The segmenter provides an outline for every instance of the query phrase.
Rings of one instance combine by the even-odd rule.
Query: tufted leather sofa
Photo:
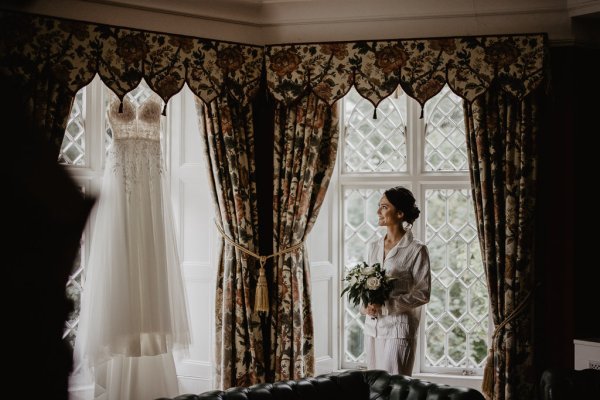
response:
[[[575,370],[569,369],[547,369],[542,375],[540,382],[540,400],[560,400],[583,399],[600,399],[600,371],[592,369]]]
[[[225,391],[210,391],[198,395],[188,394],[179,396],[171,400],[323,400],[442,400],[484,400],[482,394],[473,389],[440,385],[401,375],[391,375],[384,371],[376,370],[370,370],[362,371],[354,370],[340,373],[335,373],[297,380],[255,385],[247,388],[238,387],[229,389]]]

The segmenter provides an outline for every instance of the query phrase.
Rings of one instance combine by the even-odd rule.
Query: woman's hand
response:
[[[381,310],[382,306],[378,304],[368,304],[366,310],[366,314],[370,316],[375,318],[381,314]]]

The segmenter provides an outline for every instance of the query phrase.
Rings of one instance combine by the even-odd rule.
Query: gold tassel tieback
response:
[[[493,398],[494,374],[495,363],[494,358],[494,354],[493,343],[492,346],[488,351],[488,354],[484,370],[482,382],[482,391],[486,398],[489,399]]]
[[[254,312],[265,313],[269,313],[269,306],[268,285],[266,277],[265,264],[269,258],[291,252],[301,248],[304,244],[304,240],[294,245],[274,253],[267,256],[262,256],[245,248],[226,235],[221,226],[215,221],[215,224],[219,232],[225,241],[232,245],[245,254],[253,257],[259,260],[260,266],[255,295],[254,308]]]
[[[269,310],[268,288],[264,266],[267,260],[265,256],[261,256],[259,259],[260,263],[259,276],[257,282],[255,297],[254,308],[254,312],[268,312]]]

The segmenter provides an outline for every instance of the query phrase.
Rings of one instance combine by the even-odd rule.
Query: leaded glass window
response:
[[[451,91],[446,85],[440,93],[426,103],[425,108],[425,114],[427,118],[425,137],[425,171],[468,171],[466,147],[465,130],[462,99]]]
[[[404,94],[395,94],[381,102],[376,109],[377,119],[373,118],[375,108],[372,103],[360,96],[353,87],[350,92],[344,98],[346,114],[346,129],[344,137],[345,146],[348,150],[344,154],[344,172],[383,172],[406,171],[406,163],[407,153],[405,135],[406,137],[406,100]]]
[[[482,368],[487,352],[486,340],[488,325],[488,298],[482,261],[470,191],[465,189],[434,189],[425,191],[426,238],[431,262],[432,290],[430,302],[426,308],[424,365],[431,367],[448,367],[477,369]]]
[[[58,162],[65,165],[84,166],[86,162],[85,153],[85,96],[86,88],[84,87],[78,91],[74,99],[68,120],[59,155]]]
[[[365,251],[369,242],[385,234],[385,229],[377,227],[376,210],[380,198],[386,188],[401,185],[411,189],[422,212],[413,229],[414,236],[427,243],[431,256],[432,287],[431,302],[426,305],[419,331],[419,363],[421,370],[412,372],[438,372],[472,374],[481,373],[487,350],[488,320],[488,298],[471,196],[462,101],[447,86],[427,103],[420,118],[421,108],[415,101],[397,92],[380,104],[377,110],[377,120],[373,119],[374,107],[353,89],[343,100],[344,139],[340,155],[343,165],[339,173],[340,204],[342,212],[343,272],[366,257]],[[343,317],[344,330],[342,368],[352,368],[364,365],[363,330],[364,316],[345,299]],[[392,163],[378,151],[384,143],[396,145]]]

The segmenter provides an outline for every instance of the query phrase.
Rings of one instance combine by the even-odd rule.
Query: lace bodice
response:
[[[122,178],[127,198],[137,185],[147,185],[154,190],[159,190],[158,183],[163,172],[160,139],[160,122],[162,106],[161,99],[154,93],[138,107],[127,96],[123,101],[123,111],[119,113],[120,100],[112,93],[107,112],[108,121],[111,127],[113,135],[113,142],[108,152],[109,159],[107,166],[115,174]]]
[[[160,141],[160,120],[162,105],[160,97],[154,93],[148,98],[137,108],[127,96],[123,101],[123,111],[119,114],[120,100],[112,93],[108,113],[108,120],[112,129],[113,135],[113,139],[142,139]]]

